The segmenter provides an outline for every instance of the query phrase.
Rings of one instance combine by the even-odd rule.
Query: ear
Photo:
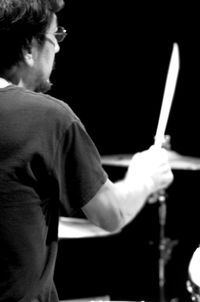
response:
[[[31,52],[26,50],[23,55],[24,55],[24,60],[25,62],[29,67],[33,67],[34,63],[34,57],[32,51]]]
[[[36,42],[33,38],[32,44],[31,42],[31,45],[29,45],[29,48],[23,50],[23,55],[25,63],[30,67],[34,67],[33,66],[38,55],[37,48],[38,50]]]

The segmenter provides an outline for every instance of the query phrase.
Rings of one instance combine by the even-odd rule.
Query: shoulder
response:
[[[66,117],[70,117],[73,120],[80,120],[68,104],[62,100],[59,99],[49,95],[49,94],[38,93],[27,90],[24,90],[24,95],[31,101],[32,105],[38,106],[41,110],[46,110],[50,113],[54,113],[54,115],[58,114],[61,118],[62,116]]]
[[[10,97],[14,97],[15,106],[26,111],[32,114],[39,121],[43,119],[47,122],[56,123],[62,123],[69,127],[73,122],[81,123],[79,118],[67,103],[61,100],[51,96],[47,94],[39,93],[30,91],[20,87],[14,86],[13,85],[13,89],[10,89]]]

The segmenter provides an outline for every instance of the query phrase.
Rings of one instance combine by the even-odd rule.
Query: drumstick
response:
[[[180,66],[179,59],[179,54],[178,45],[174,42],[168,71],[165,86],[162,103],[159,119],[154,143],[155,146],[161,147],[164,142],[164,136],[171,107],[175,90],[179,71],[179,64]]]

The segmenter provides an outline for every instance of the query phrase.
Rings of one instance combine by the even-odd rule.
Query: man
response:
[[[0,0],[0,37],[1,41],[0,56],[0,191],[0,301],[59,301],[53,281],[53,277],[57,251],[59,208],[60,203],[64,206],[69,217],[81,209],[89,220],[95,224],[111,232],[120,229],[132,220],[143,207],[151,194],[169,186],[173,179],[165,151],[154,148],[149,149],[134,156],[124,179],[118,183],[111,183],[101,165],[100,157],[92,141],[78,117],[72,111],[67,104],[48,95],[41,93],[49,90],[51,86],[49,79],[53,68],[55,55],[60,49],[59,42],[66,36],[65,29],[59,27],[55,12],[58,8],[55,1],[31,0]]]

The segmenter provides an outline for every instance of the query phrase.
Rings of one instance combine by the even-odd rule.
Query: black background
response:
[[[171,136],[171,149],[181,154],[200,158],[199,129],[199,96],[200,42],[198,8],[191,4],[187,5],[167,2],[161,4],[133,3],[129,1],[83,1],[72,8],[72,0],[67,0],[64,10],[59,13],[60,23],[68,29],[68,36],[61,46],[61,52],[57,55],[56,68],[52,74],[53,88],[50,93],[68,103],[81,119],[98,148],[101,155],[135,153],[147,148],[152,144],[157,125],[172,47],[174,42],[178,43],[180,54],[180,71],[166,133]],[[129,225],[118,235],[105,238],[61,240],[55,277],[61,299],[95,296],[107,294],[114,300],[140,300],[159,301],[158,276],[158,257],[159,233],[158,204],[146,206],[133,223]],[[178,242],[173,249],[166,267],[166,295],[169,302],[173,298],[186,302],[188,298],[185,284],[189,259],[200,241],[199,228],[199,171],[174,170],[175,181],[168,190],[166,236]],[[113,181],[123,176],[126,170],[119,168],[105,167]],[[72,17],[74,34],[72,43]]]

